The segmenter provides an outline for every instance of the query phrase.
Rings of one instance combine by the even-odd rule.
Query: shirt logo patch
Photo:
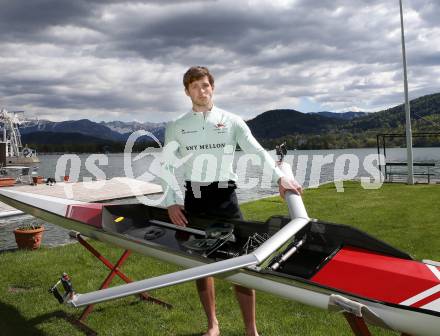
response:
[[[194,133],[198,132],[198,130],[189,130],[181,129],[181,134],[185,134]]]
[[[217,133],[217,134],[221,134],[226,133],[227,129],[227,127],[224,122],[220,122],[215,125],[214,126],[214,131],[218,132]]]

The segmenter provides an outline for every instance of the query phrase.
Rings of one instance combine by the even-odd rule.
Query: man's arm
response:
[[[168,214],[173,224],[184,226],[187,224],[187,220],[183,212],[183,206],[177,204],[176,194],[173,188],[164,179],[162,182],[163,190],[166,190],[166,192],[164,204],[168,211]],[[171,158],[175,158],[177,153],[178,147],[168,146],[172,141],[176,141],[175,136],[174,122],[168,122],[165,133],[164,150],[164,163],[163,168],[166,172],[165,176],[174,175],[174,171],[175,169]]]
[[[291,191],[296,194],[299,195],[303,194],[303,189],[301,185],[294,179],[286,177],[282,176],[278,182],[280,195],[284,200],[284,198],[286,191]]]
[[[187,219],[184,214],[183,211],[184,207],[181,205],[177,204],[173,204],[167,208],[168,212],[168,214],[173,224],[181,226],[186,226],[188,223]]]
[[[237,141],[241,148],[247,153],[253,153],[259,155],[263,162],[268,164],[272,171],[272,178],[273,182],[278,184],[281,197],[284,198],[285,191],[289,190],[297,194],[302,194],[303,190],[299,183],[293,178],[284,176],[285,175],[280,169],[272,158],[262,146],[258,142],[254,137],[246,123],[240,118],[237,118]]]

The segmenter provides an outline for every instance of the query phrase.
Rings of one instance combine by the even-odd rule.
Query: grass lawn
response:
[[[422,185],[408,186],[400,184],[386,184],[378,190],[364,190],[357,182],[345,182],[345,192],[338,194],[332,184],[305,191],[304,200],[310,217],[338,223],[353,225],[409,253],[417,259],[440,260],[440,186]],[[64,313],[78,317],[81,311],[61,305],[48,293],[48,289],[65,270],[72,276],[75,289],[83,293],[97,289],[109,271],[77,243],[66,247],[44,248],[34,252],[18,251],[0,253],[0,335],[84,335],[64,319],[59,317]],[[140,302],[135,296],[97,305],[86,323],[101,335],[200,335],[207,327],[193,282],[177,286],[154,291],[155,296],[172,304],[175,308],[168,310],[151,304]],[[330,336],[353,335],[342,316],[306,306],[264,293],[257,292],[257,320],[260,333],[265,336],[292,335]],[[234,298],[231,284],[218,279],[216,288],[217,294],[218,316],[224,336],[244,335],[239,310]],[[135,280],[179,270],[177,267],[149,258],[132,254],[123,267],[123,271]],[[265,220],[269,216],[275,214],[287,214],[287,207],[278,196],[241,205],[247,219]],[[123,251],[98,242],[91,243],[114,263]],[[396,335],[398,334],[371,327],[373,335]],[[122,283],[115,279],[113,283]]]

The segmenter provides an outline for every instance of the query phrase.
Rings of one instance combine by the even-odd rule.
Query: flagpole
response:
[[[403,60],[404,80],[405,104],[406,130],[407,159],[408,177],[407,184],[414,184],[413,165],[412,135],[411,125],[410,110],[410,106],[408,94],[407,68],[404,32],[402,0],[399,0],[400,6],[401,33],[402,53]]]

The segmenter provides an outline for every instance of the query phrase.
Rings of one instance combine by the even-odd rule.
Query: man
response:
[[[167,124],[165,139],[165,149],[170,145],[180,157],[185,157],[184,170],[186,185],[184,208],[176,202],[175,193],[171,190],[167,193],[165,201],[171,221],[177,225],[185,226],[188,222],[184,212],[194,215],[203,214],[227,218],[242,218],[235,192],[237,175],[232,171],[233,156],[237,143],[245,152],[257,154],[270,167],[274,182],[278,183],[281,196],[288,190],[297,193],[302,193],[302,187],[295,181],[284,178],[282,173],[270,156],[259,144],[252,135],[247,125],[240,117],[220,109],[213,105],[214,78],[207,68],[198,66],[189,69],[184,75],[183,82],[186,95],[192,100],[192,110],[175,121]],[[197,287],[200,299],[208,320],[208,330],[203,336],[216,336],[221,334],[216,314],[214,281],[212,277],[203,279],[197,280]],[[255,291],[236,285],[235,290],[236,296],[240,306],[247,336],[258,336],[255,318]],[[165,168],[172,172],[171,162],[166,162]]]

